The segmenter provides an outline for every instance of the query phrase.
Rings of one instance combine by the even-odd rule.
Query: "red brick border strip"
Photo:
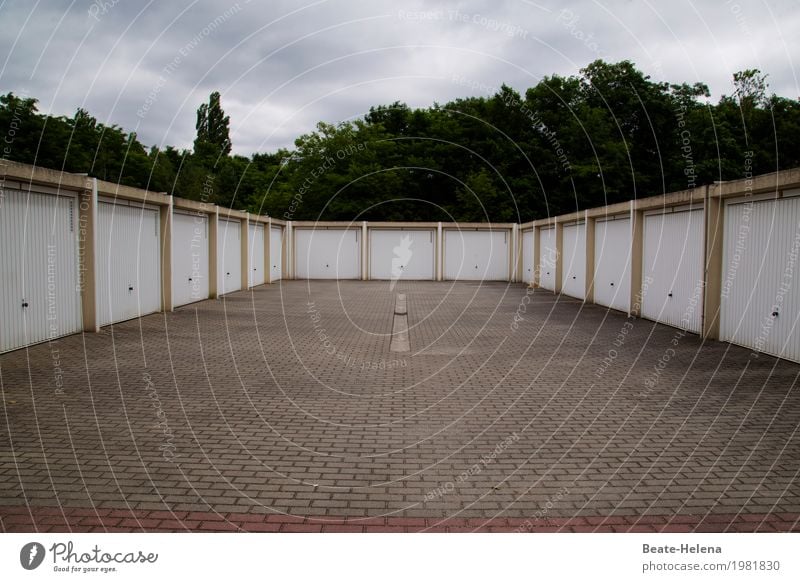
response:
[[[148,511],[144,510],[6,506],[0,508],[0,532],[76,533],[85,532],[353,532],[367,533],[388,532],[702,532],[781,532],[800,531],[800,513],[746,514],[740,515],[726,514],[708,515],[579,517],[539,519],[509,518],[476,519],[454,518],[408,518],[396,516],[368,517],[293,516],[280,514]]]

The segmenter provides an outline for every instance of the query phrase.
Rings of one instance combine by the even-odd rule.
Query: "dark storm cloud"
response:
[[[335,122],[362,116],[371,105],[403,101],[417,107],[461,96],[487,94],[504,82],[521,91],[550,74],[570,75],[598,57],[611,61],[630,59],[654,79],[675,82],[707,81],[715,97],[730,92],[731,72],[756,66],[768,74],[772,90],[791,98],[799,94],[793,59],[798,50],[797,31],[800,18],[792,2],[753,2],[727,0],[711,6],[706,3],[677,2],[666,5],[642,2],[530,2],[525,0],[441,2],[349,2],[337,0],[310,2],[225,2],[191,1],[142,3],[123,0],[97,0],[66,4],[59,2],[5,2],[0,9],[0,54],[9,56],[0,74],[0,89],[39,97],[41,110],[67,116],[82,106],[104,122],[136,130],[144,143],[190,147],[194,134],[195,109],[213,90],[220,90],[230,120],[236,153],[290,147],[295,137],[313,129],[317,121]]]

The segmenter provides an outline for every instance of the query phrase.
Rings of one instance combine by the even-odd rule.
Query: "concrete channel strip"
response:
[[[390,352],[406,352],[410,351],[410,347],[408,331],[407,308],[406,294],[397,294],[395,303],[392,336],[390,347]]]

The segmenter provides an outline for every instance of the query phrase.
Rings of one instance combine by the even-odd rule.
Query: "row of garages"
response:
[[[800,273],[800,191],[785,190],[765,196],[748,195],[723,199],[700,198],[700,203],[638,210],[633,202],[628,211],[615,214],[588,210],[582,217],[573,215],[559,224],[559,218],[522,226],[522,279],[541,288],[666,324],[710,338],[716,338],[787,359],[800,361],[800,283],[793,278]]]
[[[127,188],[60,173],[46,171],[41,179],[15,180],[6,173],[0,193],[0,267],[0,352],[268,283],[285,278],[320,279],[524,281],[552,291],[800,362],[800,293],[795,277],[800,246],[800,195],[800,171],[763,177],[763,194],[746,182],[728,183],[660,197],[649,198],[522,225],[415,223],[294,223],[222,210],[215,206]],[[40,170],[18,164],[9,165],[34,178]],[[775,186],[783,175],[786,187]]]
[[[78,191],[4,181],[0,211],[0,319],[0,351],[6,351],[86,330],[93,329],[277,280],[282,277],[284,225],[250,221],[249,217],[232,219],[219,217],[215,206],[208,212],[176,209],[169,205],[150,204],[132,200],[98,197],[94,191]],[[269,230],[269,245],[265,239]]]
[[[516,230],[514,225],[477,226],[473,225],[423,226],[408,223],[404,225],[373,227],[360,223],[351,227],[307,225],[293,225],[295,279],[443,280],[509,281],[512,270],[512,239]],[[367,245],[362,244],[366,237]]]

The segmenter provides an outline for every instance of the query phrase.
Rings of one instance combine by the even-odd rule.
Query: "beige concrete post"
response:
[[[213,211],[208,214],[209,232],[209,298],[214,299],[219,298],[219,288],[218,290],[219,274],[218,239],[219,221],[219,207],[214,206]]]
[[[630,255],[631,259],[630,269],[631,277],[630,305],[629,314],[637,317],[641,315],[641,306],[643,291],[643,267],[642,263],[643,259],[644,212],[635,208],[635,199],[630,202],[631,244],[632,246]]]
[[[705,201],[705,276],[703,316],[703,339],[719,339],[720,321],[719,317],[721,302],[721,288],[723,272],[723,257],[724,205],[720,197],[710,197],[709,186],[706,186]]]
[[[361,280],[365,281],[371,279],[371,274],[369,271],[369,261],[368,228],[367,221],[362,221],[361,234],[361,260],[362,264],[361,273]]]
[[[241,268],[241,286],[242,290],[248,290],[250,287],[250,277],[251,269],[249,257],[250,251],[249,212],[245,217],[241,219],[241,225],[240,229],[242,234],[240,238],[240,244],[241,254],[240,258]]]
[[[561,292],[562,287],[563,265],[563,223],[558,222],[558,217],[555,218],[556,250],[555,281],[554,284],[554,292],[558,294]]]
[[[91,178],[91,184],[80,194],[79,213],[79,282],[81,294],[83,328],[85,332],[95,333],[99,330],[97,290],[97,258],[96,254],[97,244],[97,178]]]
[[[282,271],[283,277],[289,279],[294,279],[295,275],[294,260],[294,230],[292,225],[292,221],[287,221],[283,231],[284,243],[282,246],[282,262],[283,260]]]
[[[585,243],[586,247],[585,258],[585,271],[586,275],[585,282],[585,302],[590,303],[594,303],[594,287],[595,247],[595,231],[596,221],[595,217],[589,217],[588,211],[585,211]]]
[[[442,222],[438,222],[437,230],[436,251],[436,281],[443,281],[443,259],[444,255],[443,252],[444,240]]]
[[[538,287],[540,283],[540,277],[541,267],[539,255],[540,239],[540,227],[534,225],[532,238],[533,240],[533,250],[532,261],[533,271],[532,275],[531,286]]]
[[[170,312],[174,310],[174,303],[172,283],[173,258],[172,254],[173,212],[173,198],[170,194],[168,197],[168,204],[159,208],[160,225],[161,255],[161,284],[162,306],[163,311]]]
[[[272,275],[271,270],[271,234],[272,230],[271,225],[271,218],[268,216],[267,221],[264,225],[265,232],[264,239],[264,258],[265,280],[265,284],[271,284],[271,279]]]
[[[513,224],[512,227],[511,263],[510,278],[510,282],[519,282],[522,278],[520,273],[521,269],[521,255],[520,232],[518,224]]]

